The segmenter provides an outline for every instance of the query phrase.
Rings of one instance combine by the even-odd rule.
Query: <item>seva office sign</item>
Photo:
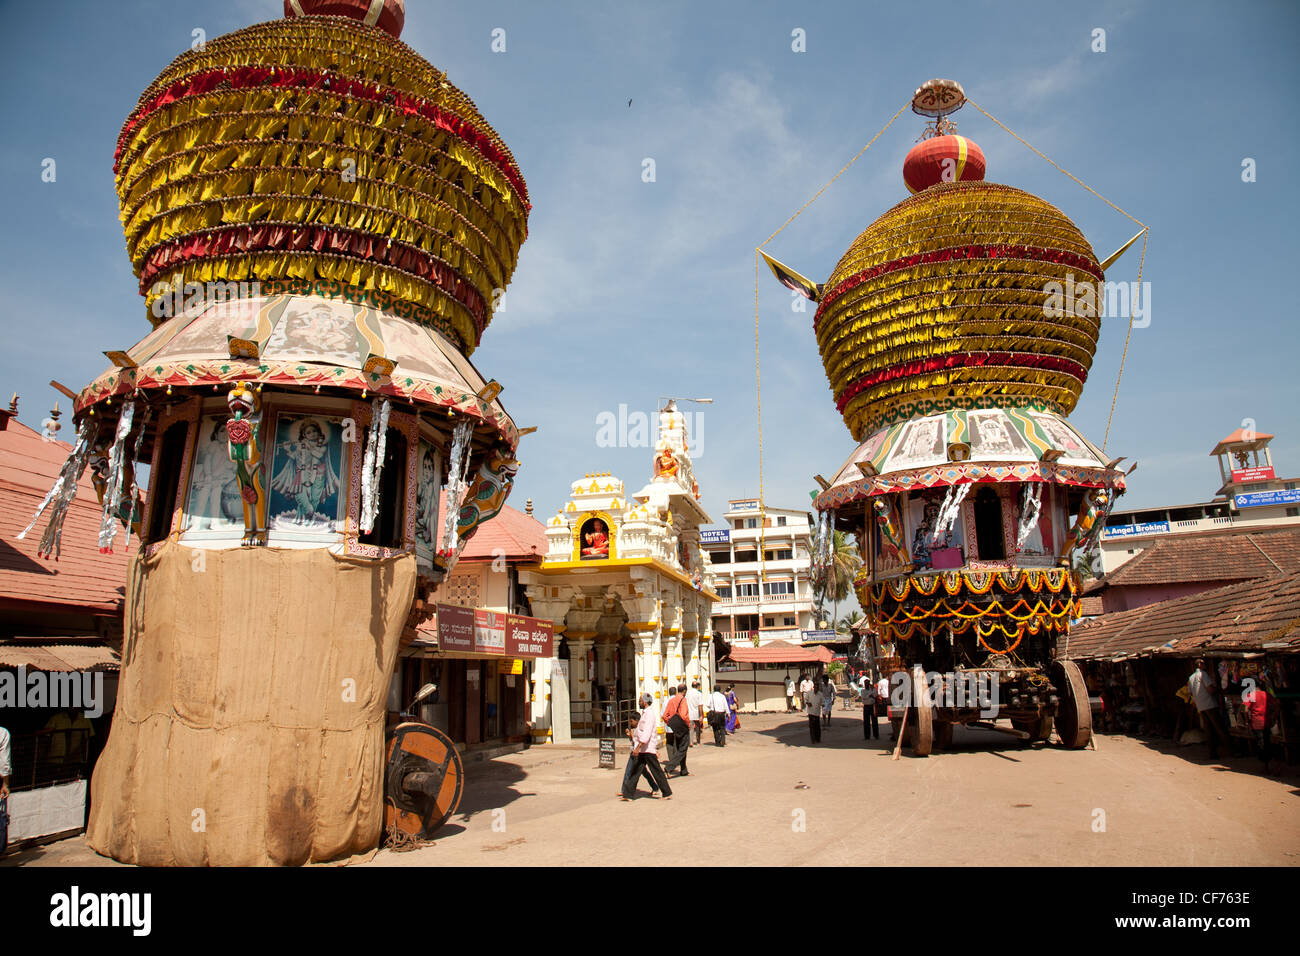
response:
[[[1300,502],[1300,489],[1293,489],[1289,490],[1278,490],[1235,495],[1234,500],[1234,507],[1238,509],[1263,506],[1292,504]]]

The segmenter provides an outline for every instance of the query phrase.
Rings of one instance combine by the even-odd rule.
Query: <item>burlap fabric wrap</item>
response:
[[[94,850],[121,861],[149,865],[292,865],[337,858],[375,847],[382,829],[382,772],[386,699],[401,632],[413,598],[417,566],[411,554],[379,561],[345,558],[320,549],[241,548],[201,553],[169,541],[150,557],[138,556],[131,566],[121,680],[110,738],[94,772],[87,841]]]

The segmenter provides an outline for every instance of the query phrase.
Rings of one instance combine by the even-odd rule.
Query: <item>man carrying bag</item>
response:
[[[671,774],[675,768],[679,768],[679,776],[688,776],[689,772],[686,765],[687,753],[690,744],[691,727],[688,719],[689,712],[686,696],[686,686],[683,682],[676,687],[676,695],[669,700],[664,709],[663,718],[669,732],[669,761],[663,768],[666,775]]]

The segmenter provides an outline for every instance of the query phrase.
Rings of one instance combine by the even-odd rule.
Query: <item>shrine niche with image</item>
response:
[[[579,556],[581,560],[601,560],[610,558],[610,544],[609,525],[605,519],[598,517],[593,517],[588,519],[581,525],[579,537]]]

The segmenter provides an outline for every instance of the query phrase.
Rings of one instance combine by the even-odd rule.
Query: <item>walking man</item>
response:
[[[677,768],[679,776],[688,776],[689,772],[686,765],[687,752],[690,745],[691,727],[687,718],[689,713],[686,698],[687,686],[683,683],[678,685],[676,695],[670,699],[664,709],[663,718],[669,733],[669,761],[664,767],[665,776],[670,775]]]
[[[831,721],[832,713],[837,694],[837,689],[833,680],[829,675],[825,675],[823,679],[822,692],[822,714],[823,726],[829,727]]]
[[[814,745],[821,742],[821,717],[820,712],[821,708],[820,677],[817,684],[814,684],[810,690],[802,693],[804,707],[804,711],[808,718],[811,741]]]
[[[1196,660],[1197,669],[1189,676],[1188,687],[1197,708],[1201,725],[1207,736],[1211,759],[1218,759],[1220,739],[1232,749],[1222,719],[1222,711],[1218,704],[1217,685],[1204,658]]]
[[[686,695],[689,721],[694,735],[694,743],[698,746],[701,740],[703,723],[703,696],[699,688],[699,681],[695,679]]]
[[[622,795],[624,801],[632,799],[636,793],[636,782],[639,771],[648,770],[653,781],[657,784],[665,799],[670,799],[672,795],[670,786],[657,757],[657,736],[656,732],[657,716],[654,707],[654,697],[647,691],[640,696],[640,703],[643,709],[633,736],[633,758],[636,763],[633,772],[631,785],[625,780]]]
[[[864,739],[879,739],[879,724],[877,710],[877,698],[878,688],[871,680],[868,674],[864,672],[860,678],[860,694],[863,704],[863,725]]]
[[[795,683],[788,671],[785,680],[785,690],[787,713],[794,712],[795,708],[794,703],[794,697],[796,689]]]
[[[726,722],[729,711],[728,703],[724,694],[716,687],[711,694],[708,703],[708,720],[714,735],[716,746],[725,746],[727,734],[726,729]]]
[[[885,702],[885,712],[888,717],[888,706],[890,699],[890,682],[889,677],[882,672],[880,679],[876,682],[876,694],[877,700]],[[892,722],[891,724],[891,740],[893,740]]]

